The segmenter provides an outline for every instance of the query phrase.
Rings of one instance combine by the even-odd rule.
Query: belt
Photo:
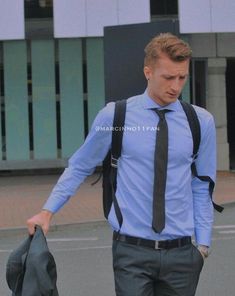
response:
[[[158,241],[146,239],[124,235],[114,231],[113,236],[113,240],[118,241],[119,241],[134,245],[146,247],[154,249],[169,249],[182,247],[186,245],[191,244],[191,237],[189,236],[182,237],[177,239],[169,240],[160,240]]]

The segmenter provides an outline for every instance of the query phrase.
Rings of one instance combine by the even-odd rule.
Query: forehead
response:
[[[156,61],[155,66],[155,71],[156,71],[162,74],[172,75],[176,75],[181,74],[179,75],[184,75],[188,74],[189,68],[189,59],[188,59],[184,61],[173,61],[169,58],[166,56],[162,56]]]

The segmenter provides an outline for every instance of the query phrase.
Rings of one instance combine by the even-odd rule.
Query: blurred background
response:
[[[235,87],[233,80],[235,75],[235,2],[231,0],[197,0],[69,0],[0,0],[0,173],[4,173],[37,170],[61,170],[66,166],[68,157],[82,144],[94,118],[98,111],[108,101],[120,99],[143,92],[146,87],[142,69],[143,67],[144,45],[159,32],[171,32],[188,41],[194,51],[190,69],[190,78],[182,94],[182,99],[206,108],[215,116],[217,132],[218,170],[231,171],[235,169]]]

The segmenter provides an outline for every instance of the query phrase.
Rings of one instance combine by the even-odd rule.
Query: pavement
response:
[[[0,235],[11,231],[25,231],[26,227],[26,220],[40,211],[45,201],[49,195],[59,176],[58,174],[52,174],[48,175],[41,175],[1,176],[0,179],[0,201],[1,205],[0,210]],[[71,197],[70,201],[53,217],[52,224],[52,228],[56,229],[68,225],[73,225],[79,223],[104,221],[102,205],[102,182],[101,180],[96,184],[92,186],[92,182],[97,179],[97,174],[94,174],[86,179],[75,196]],[[214,196],[215,202],[223,205],[233,203],[235,202],[235,172],[224,172],[220,171],[217,175],[217,181]]]

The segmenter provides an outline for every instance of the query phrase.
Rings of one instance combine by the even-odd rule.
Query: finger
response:
[[[29,221],[27,221],[27,225],[29,234],[32,235],[35,233],[35,224]]]
[[[42,225],[42,229],[45,236],[47,234],[49,230],[49,226],[45,225]]]

